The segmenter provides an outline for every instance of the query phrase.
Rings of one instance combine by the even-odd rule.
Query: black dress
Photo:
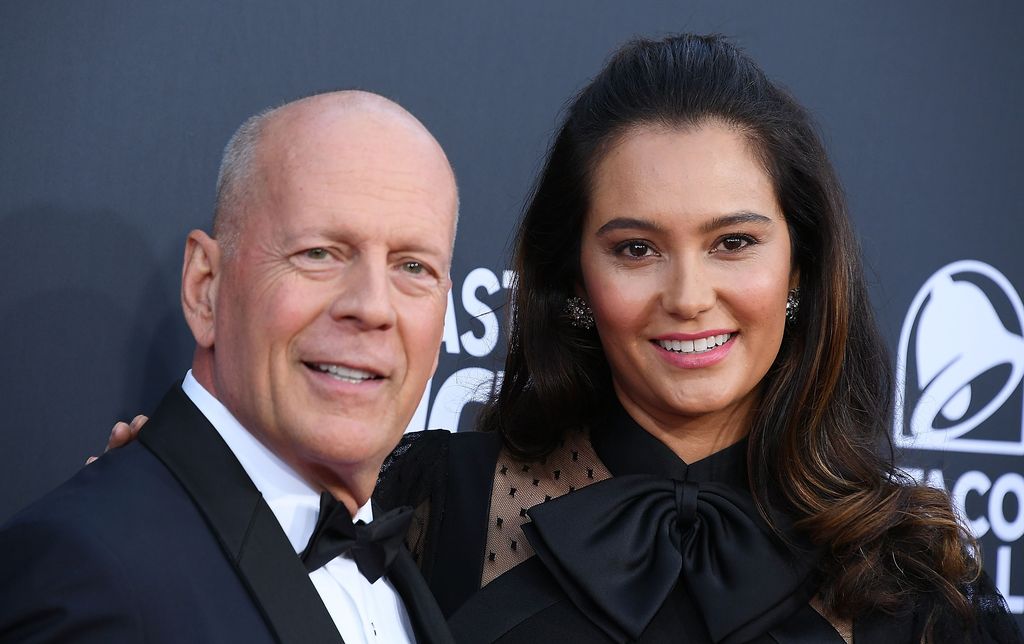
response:
[[[843,644],[843,637],[809,604],[819,585],[816,551],[790,530],[784,517],[772,517],[787,538],[781,539],[760,519],[747,490],[745,440],[688,466],[618,408],[603,427],[595,428],[584,448],[564,446],[563,462],[575,466],[592,480],[596,468],[611,478],[567,486],[562,495],[544,495],[536,505],[522,502],[522,530],[503,542],[513,550],[526,548],[532,555],[480,586],[488,565],[501,557],[488,534],[503,526],[492,505],[499,499],[515,501],[542,482],[541,468],[508,461],[496,434],[432,431],[409,434],[385,464],[375,496],[382,506],[413,505],[418,511],[409,544],[459,643],[631,642]],[[967,631],[951,618],[936,635],[939,642],[1021,642],[1019,630],[987,576],[969,590],[979,618]],[[867,615],[854,621],[854,642],[920,642],[932,605],[925,601],[902,616]],[[568,471],[554,469],[553,479],[568,480]],[[509,486],[505,476],[518,475]]]

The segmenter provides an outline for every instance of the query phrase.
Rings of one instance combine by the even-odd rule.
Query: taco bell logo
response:
[[[1011,455],[1024,455],[1024,397],[1021,386],[1024,375],[1024,339],[1022,335],[1024,312],[1020,296],[1006,277],[990,265],[976,260],[961,260],[943,267],[924,283],[911,304],[901,330],[897,360],[897,402],[894,427],[894,443],[901,448]],[[986,424],[997,413],[1000,420]]]

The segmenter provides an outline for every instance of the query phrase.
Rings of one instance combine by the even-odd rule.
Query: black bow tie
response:
[[[679,583],[684,584],[701,612],[714,642],[741,642],[786,618],[810,597],[816,555],[812,549],[791,548],[780,542],[760,517],[748,492],[718,483],[698,483],[641,475],[630,475],[610,478],[531,509],[524,531],[542,561],[579,609],[616,641],[637,640]]]
[[[341,554],[350,553],[359,570],[371,584],[384,575],[398,554],[412,517],[412,509],[408,507],[399,507],[389,511],[367,524],[361,521],[353,522],[347,507],[327,492],[322,492],[320,500],[320,511],[317,522],[306,549],[299,555],[309,573],[316,570]]]

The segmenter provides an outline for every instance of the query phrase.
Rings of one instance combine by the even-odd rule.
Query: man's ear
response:
[[[221,249],[216,241],[201,230],[192,230],[186,240],[182,272],[181,300],[185,318],[197,344],[206,349],[213,348],[215,331],[215,306],[217,289],[221,273]]]

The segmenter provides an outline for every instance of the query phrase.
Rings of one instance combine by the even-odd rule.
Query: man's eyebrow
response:
[[[616,217],[603,224],[595,233],[598,237],[612,231],[625,229],[634,230],[640,230],[656,232],[663,232],[664,228],[659,224],[650,220],[631,217]]]
[[[771,224],[773,220],[771,218],[764,215],[748,211],[742,211],[740,212],[719,216],[701,225],[700,229],[702,233],[707,233],[724,228],[745,224],[757,224],[762,225]]]

